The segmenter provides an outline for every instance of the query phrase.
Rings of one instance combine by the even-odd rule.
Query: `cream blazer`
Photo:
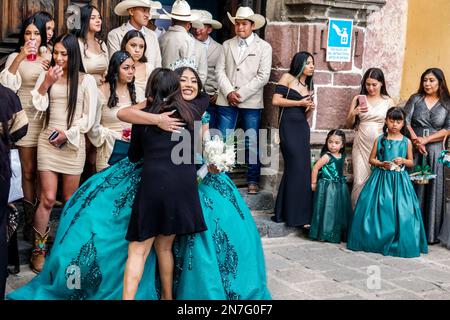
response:
[[[218,93],[218,85],[215,74],[217,62],[223,50],[223,46],[211,38],[211,41],[207,51],[207,56],[208,72],[207,79],[205,83],[205,92],[209,94],[209,95],[213,95]]]
[[[216,67],[216,79],[218,83],[219,93],[216,104],[220,106],[229,106],[227,95],[233,91],[237,91],[241,97],[241,102],[237,107],[252,109],[263,109],[263,88],[268,83],[271,71],[272,59],[272,48],[270,44],[263,40],[255,33],[255,38],[245,52],[241,60],[239,57],[238,38],[236,37],[224,42],[223,47],[223,51],[218,60]]]
[[[161,54],[157,36],[155,32],[145,27],[144,28],[145,33],[144,37],[146,42],[147,49],[146,50],[147,63],[149,63],[152,70],[156,68],[161,67]],[[107,39],[109,57],[110,59],[115,52],[120,50],[120,47],[122,40],[129,29],[128,30],[125,23],[123,25],[115,29],[111,30],[108,34],[108,41]]]

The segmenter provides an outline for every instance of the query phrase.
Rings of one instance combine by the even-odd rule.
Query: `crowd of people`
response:
[[[225,139],[233,134],[239,120],[246,133],[247,193],[256,195],[260,190],[259,134],[264,88],[269,80],[272,62],[272,47],[254,32],[265,25],[266,19],[248,7],[239,7],[234,17],[227,13],[237,35],[220,45],[209,34],[223,27],[206,10],[192,10],[186,0],[175,0],[170,13],[165,11],[159,2],[144,0],[123,0],[113,10],[118,16],[129,16],[128,22],[110,31],[104,41],[102,16],[94,5],[80,7],[80,25],[57,37],[53,17],[40,11],[23,22],[17,50],[9,56],[0,77],[0,90],[3,107],[0,113],[0,181],[0,296],[3,295],[7,273],[8,242],[17,241],[17,230],[8,227],[8,198],[11,170],[9,152],[14,145],[18,150],[21,165],[24,217],[23,238],[32,243],[30,266],[38,274],[31,282],[9,294],[9,299],[270,299],[260,236],[249,209],[230,177],[212,164],[207,164],[208,174],[198,185],[194,148],[196,138],[209,137],[209,129],[216,129]],[[444,164],[440,160],[450,125],[450,96],[443,72],[436,68],[426,70],[421,77],[419,89],[402,108],[395,105],[388,93],[383,71],[377,68],[368,69],[362,78],[360,94],[351,100],[346,127],[356,130],[352,151],[353,187],[350,195],[344,173],[346,138],[344,130],[333,129],[328,134],[319,159],[311,169],[310,130],[308,120],[314,112],[314,56],[307,52],[299,52],[293,57],[289,71],[280,77],[271,104],[280,107],[279,127],[284,169],[272,220],[305,230],[311,239],[338,243],[345,240],[347,248],[403,257],[416,257],[428,251],[427,245],[441,242],[450,248],[450,217],[445,211],[444,184]],[[407,168],[427,164],[436,177],[427,184],[412,184]],[[174,164],[173,151],[181,138],[188,136],[191,149],[181,157],[191,160]],[[59,200],[63,206],[57,232],[53,235],[49,221],[52,210]],[[171,19],[171,25],[166,31],[155,26],[155,19]],[[200,132],[194,126],[195,121],[203,123]]]

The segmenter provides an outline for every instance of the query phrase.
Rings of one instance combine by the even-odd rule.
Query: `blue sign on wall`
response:
[[[329,19],[328,29],[327,52],[327,56],[326,61],[349,62],[351,61],[351,49],[353,30],[353,20],[343,19]]]

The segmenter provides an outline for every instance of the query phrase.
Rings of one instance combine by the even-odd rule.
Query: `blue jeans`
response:
[[[261,115],[262,109],[246,109],[229,106],[217,106],[217,129],[219,129],[224,137],[226,136],[226,131],[230,129],[235,130],[239,115],[242,121],[242,129],[245,131],[252,129],[255,131],[249,136],[245,135],[245,163],[248,164],[247,181],[248,184],[252,183],[259,184],[260,178],[260,168],[261,166],[259,158],[259,132],[261,120]]]

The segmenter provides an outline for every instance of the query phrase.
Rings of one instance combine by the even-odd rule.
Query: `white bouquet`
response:
[[[203,156],[205,163],[198,171],[197,173],[200,179],[203,179],[206,175],[208,173],[207,166],[212,164],[221,172],[231,172],[236,162],[236,155],[234,145],[234,141],[224,142],[219,136],[215,136],[211,139],[207,139],[204,144]]]

